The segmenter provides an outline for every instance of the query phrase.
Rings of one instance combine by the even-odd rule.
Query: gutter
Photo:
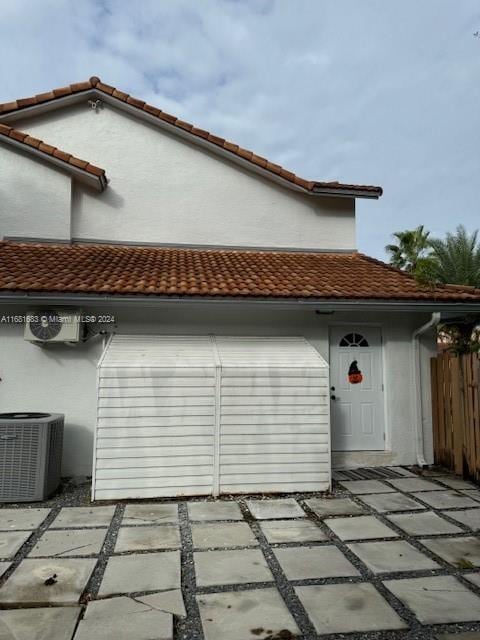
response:
[[[412,335],[413,361],[413,367],[415,390],[415,417],[414,421],[415,425],[416,447],[417,465],[422,468],[427,465],[424,455],[423,411],[422,390],[421,364],[420,357],[420,347],[419,338],[431,329],[435,328],[439,324],[441,316],[441,312],[433,312],[430,320],[426,323],[414,331]]]

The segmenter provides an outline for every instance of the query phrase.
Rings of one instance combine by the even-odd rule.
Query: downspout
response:
[[[427,465],[424,455],[423,422],[423,412],[422,389],[420,350],[419,340],[420,336],[424,334],[431,329],[435,328],[439,324],[441,316],[440,312],[433,312],[430,320],[426,323],[414,331],[412,335],[412,342],[415,394],[415,417],[416,453],[418,466],[422,467]]]

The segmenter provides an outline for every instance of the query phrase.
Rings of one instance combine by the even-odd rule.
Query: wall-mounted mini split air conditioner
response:
[[[80,340],[81,324],[81,312],[73,310],[42,309],[28,312],[26,318],[24,336],[25,340],[37,343],[58,342],[76,343]]]

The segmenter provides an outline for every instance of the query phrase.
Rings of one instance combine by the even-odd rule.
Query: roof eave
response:
[[[55,166],[60,169],[69,173],[76,179],[90,186],[99,191],[104,191],[108,183],[105,174],[98,176],[66,162],[51,155],[43,152],[34,147],[25,144],[11,137],[0,135],[0,143],[4,143],[11,146],[20,151],[42,160]]]
[[[382,194],[382,189],[373,190],[332,188],[315,184],[312,189],[305,188],[253,163],[249,160],[223,148],[210,141],[194,135],[184,129],[119,99],[97,88],[91,88],[66,96],[53,98],[39,104],[0,114],[0,121],[11,123],[34,114],[42,114],[66,106],[76,104],[87,98],[96,98],[112,106],[143,120],[188,142],[199,146],[222,157],[226,158],[249,171],[257,174],[293,191],[314,197],[366,198],[371,199],[378,199]]]

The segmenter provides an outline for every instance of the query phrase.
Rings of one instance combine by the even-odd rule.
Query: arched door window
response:
[[[347,334],[340,340],[339,347],[368,347],[369,345],[367,339],[362,335],[358,333],[352,333]]]

